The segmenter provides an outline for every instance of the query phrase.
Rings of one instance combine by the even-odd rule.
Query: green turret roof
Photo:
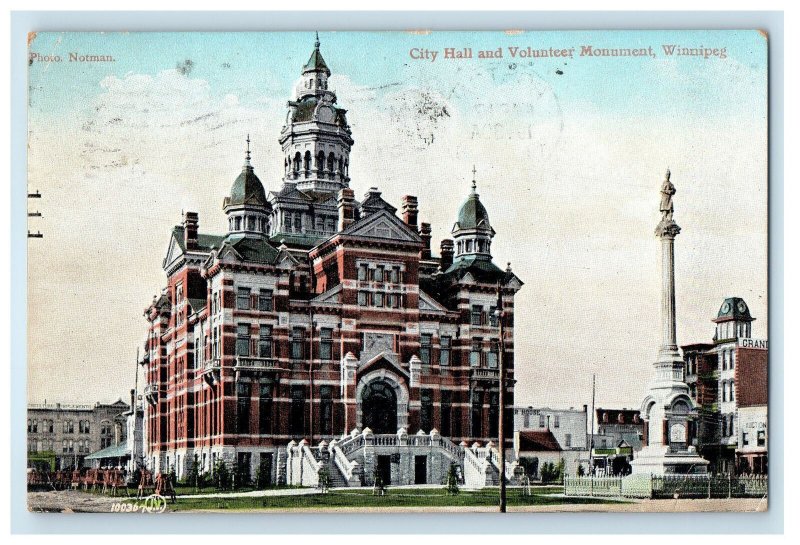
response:
[[[303,72],[316,71],[322,71],[329,75],[330,75],[330,71],[323,58],[319,49],[320,45],[319,39],[317,34],[314,51],[312,53],[308,61],[303,68]]]
[[[265,191],[261,182],[255,174],[252,166],[246,164],[242,171],[236,179],[231,189],[230,196],[225,199],[225,206],[233,206],[245,204],[267,206],[267,201]]]
[[[483,228],[488,230],[492,229],[490,224],[487,210],[480,201],[473,182],[473,189],[468,197],[459,210],[457,222],[454,230],[463,229],[468,229]]]
[[[734,320],[741,321],[750,321],[754,320],[751,315],[748,306],[742,298],[736,297],[733,297],[724,299],[717,316],[714,322],[721,322]]]

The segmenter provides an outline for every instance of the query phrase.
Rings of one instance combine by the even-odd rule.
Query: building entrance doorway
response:
[[[376,380],[365,387],[362,396],[362,420],[364,427],[368,427],[376,434],[396,433],[398,429],[397,422],[397,398],[394,390],[386,381]]]
[[[414,484],[427,484],[427,456],[423,455],[416,455],[415,458],[415,475]]]
[[[377,455],[377,472],[384,486],[385,485],[391,485],[391,455]]]

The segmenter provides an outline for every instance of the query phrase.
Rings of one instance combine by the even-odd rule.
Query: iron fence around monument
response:
[[[676,475],[652,476],[652,495],[653,499],[674,498],[724,498],[761,497],[767,494],[767,476],[757,475],[736,476],[728,475],[693,476]]]
[[[638,476],[620,477],[564,476],[564,495],[569,496],[629,497],[649,497],[653,499],[698,498],[733,498],[766,497],[768,489],[768,477],[764,475],[744,475],[740,476],[724,475],[665,475],[646,477]],[[631,486],[626,486],[624,480],[632,477],[636,478],[638,482]]]

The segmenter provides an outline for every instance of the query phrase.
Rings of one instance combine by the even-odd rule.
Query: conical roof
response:
[[[321,54],[320,49],[320,44],[318,34],[315,43],[315,47],[308,61],[303,68],[303,73],[314,71],[322,71],[326,73],[326,75],[330,75],[330,71]]]

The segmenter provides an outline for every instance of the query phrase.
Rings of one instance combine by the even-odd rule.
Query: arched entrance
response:
[[[367,384],[362,393],[362,418],[364,428],[369,427],[375,434],[396,433],[398,429],[397,410],[397,398],[393,387],[384,380],[376,380]]]

